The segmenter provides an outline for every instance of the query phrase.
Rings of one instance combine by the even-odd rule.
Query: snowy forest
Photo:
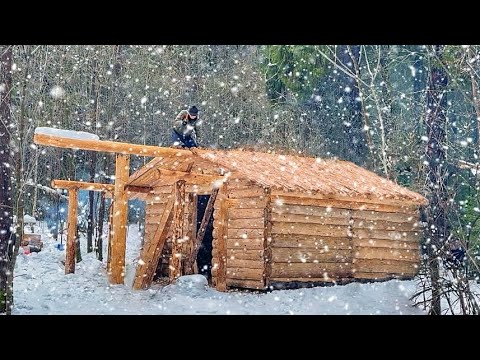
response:
[[[163,147],[171,147],[171,128],[176,115],[193,104],[198,107],[202,125],[198,140],[199,148],[228,150],[242,149],[348,161],[426,197],[430,204],[421,208],[421,263],[416,276],[408,284],[412,287],[405,302],[427,314],[479,314],[480,277],[480,161],[480,46],[465,45],[92,45],[0,45],[0,313],[15,314],[18,300],[26,290],[16,292],[20,282],[35,281],[35,276],[19,274],[19,261],[27,256],[21,246],[27,219],[33,216],[56,243],[66,223],[67,191],[52,188],[52,180],[59,179],[113,184],[115,176],[115,155],[110,153],[39,146],[32,141],[36,128],[43,127],[89,132],[104,140]],[[76,256],[79,266],[86,261],[98,271],[105,271],[93,263],[104,261],[106,245],[102,230],[107,226],[109,200],[101,193],[83,190],[79,194],[78,227],[81,234]],[[141,201],[129,201],[128,223],[138,229],[146,212]],[[131,156],[131,171],[137,171],[151,159],[143,156]],[[349,293],[333,293],[332,287],[326,287],[336,298]],[[288,314],[289,303],[285,301],[284,308]],[[51,308],[44,313],[56,313]]]

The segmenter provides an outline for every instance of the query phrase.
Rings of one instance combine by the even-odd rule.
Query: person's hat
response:
[[[198,110],[196,106],[192,106],[188,109],[188,113],[191,115],[196,115],[198,114]]]

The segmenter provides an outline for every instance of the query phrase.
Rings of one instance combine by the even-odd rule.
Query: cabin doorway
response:
[[[196,260],[197,262],[198,273],[203,275],[207,278],[210,284],[211,279],[212,257],[213,224],[213,214],[209,220],[204,237],[200,245]],[[197,224],[196,229],[197,233],[198,233],[208,202],[210,198],[210,195],[197,195]]]

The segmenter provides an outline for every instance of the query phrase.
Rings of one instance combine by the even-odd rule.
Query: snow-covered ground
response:
[[[201,275],[183,276],[174,284],[163,287],[157,286],[145,291],[133,291],[131,288],[139,246],[138,226],[130,226],[128,233],[126,264],[127,268],[126,285],[109,285],[106,274],[106,264],[97,260],[94,253],[86,254],[85,247],[86,240],[82,239],[82,253],[83,261],[77,264],[75,274],[65,275],[62,261],[65,256],[65,250],[58,250],[55,246],[58,242],[43,233],[44,249],[38,253],[24,254],[21,248],[17,261],[14,282],[14,307],[13,314],[218,314],[426,314],[420,309],[412,307],[409,297],[414,293],[416,285],[414,281],[403,281],[393,280],[385,282],[365,284],[353,283],[342,286],[319,287],[290,290],[278,290],[266,293],[245,292],[235,291],[223,293],[207,286],[206,279]],[[42,232],[38,226],[35,232]]]

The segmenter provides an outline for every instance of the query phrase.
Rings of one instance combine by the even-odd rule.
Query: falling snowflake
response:
[[[416,71],[417,71],[415,67],[411,65],[410,64],[409,68],[411,72],[411,76],[414,77],[416,76]]]
[[[50,95],[54,98],[59,99],[63,98],[65,94],[65,90],[62,87],[58,86],[54,86],[50,91]]]

